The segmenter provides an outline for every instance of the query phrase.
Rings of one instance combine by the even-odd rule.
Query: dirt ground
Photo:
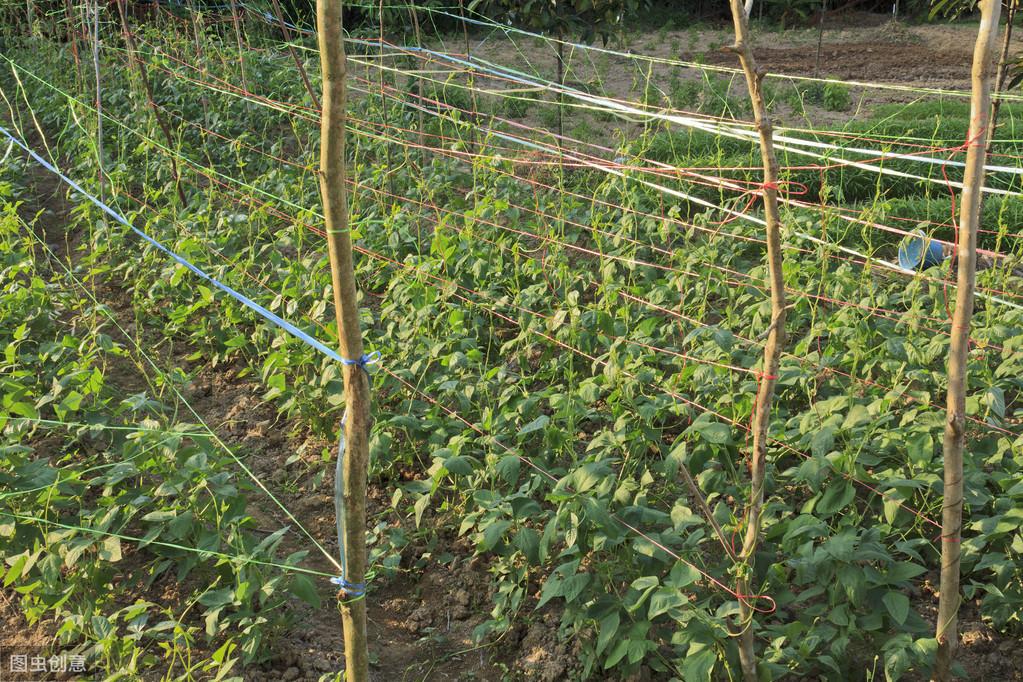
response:
[[[550,682],[570,678],[579,664],[573,644],[557,641],[558,613],[542,609],[500,641],[477,648],[471,640],[472,629],[486,618],[491,607],[486,560],[471,558],[471,548],[452,535],[437,549],[456,556],[449,565],[427,560],[424,568],[414,568],[424,549],[412,547],[402,561],[402,572],[370,593],[369,615],[374,677],[379,680],[486,680],[523,679]],[[826,24],[818,67],[816,29],[800,29],[756,37],[758,59],[772,72],[960,89],[967,89],[975,25],[906,26],[872,15],[836,16]],[[248,453],[254,471],[273,485],[283,501],[329,550],[335,551],[330,470],[322,481],[316,481],[315,471],[321,450],[334,444],[314,439],[301,424],[280,420],[271,405],[261,400],[262,385],[240,374],[238,365],[200,366],[183,360],[194,350],[180,345],[156,350],[170,367],[174,362],[196,373],[188,399],[225,442]],[[269,663],[242,672],[250,680],[314,680],[341,667],[342,636],[339,618],[327,608],[317,611],[303,604],[294,605],[295,626],[274,644]],[[960,658],[975,680],[1023,680],[1023,652],[1016,641],[999,636],[977,618],[967,617],[962,625],[963,641]],[[697,30],[676,30],[632,37],[626,49],[654,56],[701,61],[712,65],[735,66],[735,57],[719,50],[732,39],[728,29],[702,26]],[[591,62],[573,54],[574,77],[588,82],[598,70],[608,94],[634,98],[638,72],[635,61],[623,56],[598,56]],[[7,588],[0,590],[0,627],[7,644],[46,645],[58,625],[52,620],[28,627],[17,606],[17,594]],[[49,174],[33,174],[35,200],[25,207],[26,216],[46,207],[43,219],[54,231],[66,223],[65,193]],[[128,308],[128,296],[119,282],[108,281],[102,289],[105,300],[128,322],[135,320]],[[480,56],[507,64],[512,56],[508,43],[489,38],[474,48]],[[285,523],[269,501],[252,497],[257,518],[271,529]],[[914,95],[864,87],[861,92],[867,103],[909,101]],[[371,489],[371,517],[388,509],[391,489],[375,482]],[[535,63],[554,56],[544,45],[522,44]],[[127,385],[141,380],[132,364],[111,372]],[[915,605],[926,617],[933,609],[933,593],[922,592]],[[653,79],[667,81],[674,66],[656,65]],[[311,557],[310,567],[330,570],[327,562]],[[288,466],[281,465],[292,453],[301,453],[299,460]],[[835,114],[819,112],[824,122]],[[684,77],[700,77],[693,68]],[[322,593],[328,604],[331,596],[325,588]]]
[[[849,12],[827,15],[820,39],[820,55],[818,61],[818,31],[815,26],[763,32],[754,23],[753,40],[757,61],[768,74],[766,82],[781,87],[797,82],[782,76],[823,77],[868,83],[968,91],[973,49],[977,27],[976,23],[912,25],[892,20],[888,15]],[[746,98],[743,76],[686,65],[647,61],[624,55],[567,47],[566,83],[608,96],[634,101],[642,96],[649,75],[651,85],[668,95],[671,80],[730,79],[728,95]],[[721,49],[735,42],[730,22],[717,25],[704,24],[643,34],[625,34],[624,45],[609,44],[610,49],[669,61],[705,64],[712,67],[739,68],[738,57]],[[556,49],[544,41],[515,35],[513,41],[482,33],[469,44],[473,55],[501,64],[513,64],[524,72],[536,70],[553,81],[555,77]],[[920,94],[865,85],[849,87],[853,108],[847,112],[833,112],[808,103],[805,117],[781,104],[774,115],[778,122],[823,127],[847,121],[857,108],[862,114],[876,104],[914,101]],[[635,132],[643,127],[573,114],[572,126],[582,117],[596,127]],[[1011,42],[1011,55],[1023,50],[1023,39],[1017,30]],[[524,120],[531,125],[544,124],[534,111]],[[692,109],[691,103],[671,101],[672,109]],[[448,42],[446,48],[464,52],[460,42]],[[498,82],[489,85],[499,89],[506,87]]]

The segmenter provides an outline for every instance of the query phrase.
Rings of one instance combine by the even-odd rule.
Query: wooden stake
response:
[[[950,682],[953,677],[951,669],[958,643],[957,616],[961,602],[960,575],[962,512],[964,491],[963,476],[963,456],[965,445],[966,392],[970,326],[974,304],[977,234],[980,220],[986,151],[991,111],[991,88],[995,66],[994,59],[997,37],[1001,0],[980,0],[981,19],[973,58],[971,111],[957,242],[957,291],[948,362],[947,412],[943,444],[944,471],[940,588],[936,632],[938,644],[934,677],[939,682]]]
[[[747,525],[740,558],[745,564],[737,582],[739,594],[752,595],[752,564],[758,544],[764,495],[768,430],[781,350],[785,342],[786,299],[784,289],[779,210],[777,201],[779,172],[773,145],[772,129],[761,89],[764,73],[758,69],[750,43],[747,12],[741,0],[730,0],[736,39],[731,49],[738,55],[745,75],[760,140],[761,155],[764,169],[763,195],[766,224],[766,238],[772,310],[772,318],[764,350],[763,373],[760,377],[753,412],[753,449],[751,459],[751,490],[745,516]],[[754,649],[754,611],[752,601],[740,599],[739,641],[740,659],[744,677],[749,682],[758,681],[757,664]]]
[[[342,3],[338,0],[317,0],[318,37],[323,85],[322,94],[320,180],[341,356],[348,359],[360,359],[363,352],[347,207],[345,155],[346,95],[346,58],[342,38]],[[345,403],[348,417],[345,425],[346,451],[343,464],[344,478],[343,501],[347,521],[344,541],[347,560],[347,581],[354,583],[364,583],[366,566],[365,525],[370,394],[367,373],[359,365],[343,365]],[[368,657],[366,599],[342,600],[341,608],[345,642],[346,678],[349,682],[365,682],[368,678]]]

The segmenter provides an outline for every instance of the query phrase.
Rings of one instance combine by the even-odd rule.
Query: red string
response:
[[[732,212],[730,216],[723,220],[710,223],[720,226],[728,224],[748,214],[759,196],[763,196],[766,189],[792,196],[802,196],[808,194],[809,188],[804,183],[785,180],[761,182],[749,182],[738,180],[729,180],[735,184],[745,184],[749,185],[748,189],[742,191],[739,198],[746,196],[750,197],[745,206],[738,211]],[[792,186],[796,189],[788,189]]]

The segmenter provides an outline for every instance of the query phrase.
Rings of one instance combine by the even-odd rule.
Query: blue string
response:
[[[339,354],[293,324],[283,319],[229,286],[219,281],[133,225],[121,214],[86,191],[79,185],[61,172],[21,141],[16,138],[5,128],[0,125],[0,131],[45,168],[52,172],[118,222],[129,228],[140,237],[197,275],[206,280],[267,320],[273,323],[328,357],[346,364],[352,362],[342,358]]]
[[[341,421],[339,437],[339,447],[336,465],[334,498],[338,539],[339,555],[342,575],[331,578],[330,582],[340,587],[345,594],[353,598],[359,598],[365,595],[367,585],[365,582],[359,583],[354,583],[347,580],[346,576],[348,572],[347,560],[345,548],[346,520],[343,498],[344,478],[343,465],[346,443],[344,435],[348,413],[347,408]],[[355,360],[348,360],[345,364],[360,364]],[[360,360],[367,358],[364,354]],[[361,363],[364,369],[366,363]]]
[[[341,364],[349,366],[356,365],[360,367],[368,374],[370,373],[368,366],[379,362],[381,358],[381,355],[379,351],[374,351],[371,353],[361,355],[359,359],[340,358]]]
[[[311,336],[230,287],[222,283],[134,226],[118,212],[92,195],[11,134],[6,128],[0,126],[0,131],[41,165],[56,175],[118,222],[129,228],[139,236],[177,262],[231,296],[244,305],[325,355],[346,365],[358,365],[369,374],[368,366],[380,361],[380,351],[362,355],[359,359],[344,358]],[[345,448],[344,427],[347,416],[347,410],[342,420],[335,484],[335,502],[342,575],[329,580],[340,587],[345,593],[355,598],[365,596],[366,583],[354,583],[346,580],[347,564],[344,546],[345,517],[343,503],[343,460]]]

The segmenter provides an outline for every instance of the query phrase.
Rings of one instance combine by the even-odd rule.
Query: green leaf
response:
[[[598,635],[596,643],[596,651],[599,655],[604,650],[613,637],[617,634],[620,622],[620,616],[617,610],[604,618],[599,622],[598,631]]]
[[[545,428],[551,419],[546,415],[541,415],[527,424],[518,432],[518,436],[524,436],[534,432],[539,431]]]
[[[625,638],[623,638],[618,640],[615,646],[609,654],[604,664],[604,669],[609,669],[621,661],[628,652],[630,640]]]
[[[715,651],[710,648],[704,648],[694,653],[691,648],[682,664],[682,678],[687,682],[710,682],[712,673],[717,661],[717,656]]]
[[[105,538],[99,549],[98,555],[100,559],[110,562],[116,562],[121,560],[122,556],[120,538],[110,536]]]
[[[161,522],[171,520],[177,518],[177,512],[170,510],[157,510],[149,513],[143,516],[141,520],[153,522]]]
[[[844,422],[842,428],[845,430],[849,430],[869,421],[870,416],[865,405],[856,404],[850,409]]]
[[[889,568],[886,575],[887,581],[892,584],[902,582],[913,578],[927,571],[925,567],[907,561],[894,562]]]
[[[655,576],[646,576],[635,579],[630,586],[630,593],[626,596],[625,603],[626,608],[631,612],[637,611],[646,601],[648,597],[659,585],[659,579]]]
[[[984,396],[985,402],[993,413],[1000,418],[1004,418],[1006,408],[1004,391],[998,387],[990,387],[986,392]]]
[[[28,403],[24,402],[16,402],[8,408],[10,412],[28,419],[39,419],[39,414],[35,407]]]
[[[199,597],[198,601],[205,606],[213,608],[226,606],[234,601],[234,590],[230,587],[226,587],[215,590],[209,590]]]
[[[559,482],[558,487],[570,489],[574,493],[583,493],[588,491],[610,476],[611,472],[608,466],[602,462],[590,462],[577,468]]]
[[[468,456],[453,456],[444,460],[443,466],[452,474],[460,476],[465,476],[473,473],[473,464],[476,460]]]
[[[315,608],[320,608],[322,600],[309,576],[298,574],[300,575],[294,575],[290,587],[290,591],[296,596]]]
[[[934,440],[930,433],[924,432],[907,439],[906,444],[907,455],[912,463],[918,466],[925,466],[931,462],[934,454]]]
[[[651,597],[648,610],[648,618],[651,620],[676,608],[680,608],[686,604],[686,601],[675,588],[663,587],[655,591]]]
[[[427,494],[423,494],[415,501],[413,508],[414,508],[415,522],[417,529],[420,525],[422,516],[430,501],[430,496]]]
[[[720,445],[727,444],[731,441],[731,429],[728,425],[717,422],[710,422],[697,425],[695,422],[693,426],[700,436],[705,440],[711,443]]]
[[[910,603],[908,596],[900,592],[892,591],[885,594],[882,600],[892,618],[898,625],[902,625],[908,616]]]
[[[822,498],[817,504],[815,509],[820,516],[827,516],[831,515],[847,506],[855,498],[855,490],[850,482],[844,481],[834,482],[830,485]]]
[[[7,587],[17,580],[21,578],[24,567],[28,559],[28,554],[26,553],[19,556],[15,562],[11,566],[7,572],[3,582],[3,586]]]
[[[509,454],[501,457],[497,464],[497,472],[504,481],[510,484],[514,484],[518,477],[521,465],[521,461],[517,455]]]
[[[492,522],[484,528],[479,546],[480,551],[487,552],[493,549],[503,536],[508,529],[512,525],[511,521],[502,520]]]
[[[678,561],[672,568],[665,583],[666,584],[677,590],[696,582],[700,579],[701,575],[696,568],[688,564]]]
[[[816,457],[822,457],[828,454],[833,448],[835,441],[835,430],[831,427],[824,427],[816,432],[811,440],[811,452]]]
[[[538,532],[532,528],[524,527],[517,532],[513,541],[515,546],[527,559],[531,563],[535,565],[540,564],[539,553],[539,549],[540,537]]]

